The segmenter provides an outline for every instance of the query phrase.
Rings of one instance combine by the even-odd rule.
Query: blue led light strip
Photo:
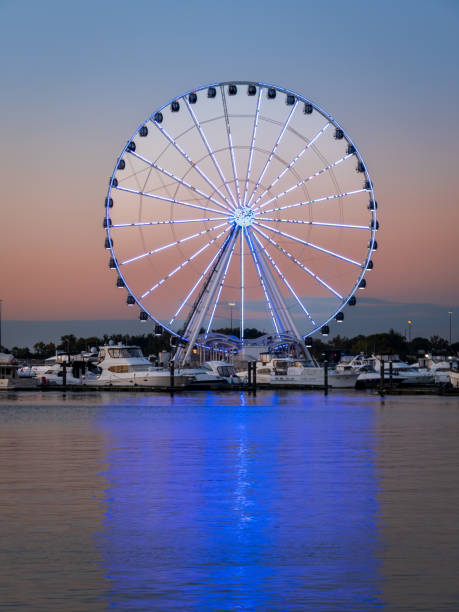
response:
[[[199,232],[183,238],[176,241],[149,251],[142,253],[142,254],[124,261],[119,264],[121,265],[125,265],[139,260],[149,256],[157,253],[171,247],[176,246],[183,243],[207,233],[219,229],[225,225],[226,225],[226,220],[225,222],[211,228],[206,229]]]
[[[368,189],[360,189],[358,190],[350,191],[323,197],[316,199],[308,201],[301,202],[280,207],[266,210],[260,212],[258,213],[262,215],[271,212],[275,212],[296,207],[304,206],[331,200],[343,197],[345,197],[361,193],[371,191]]]
[[[213,182],[199,167],[189,156],[178,144],[173,137],[168,134],[165,129],[161,127],[158,123],[154,121],[154,124],[160,131],[164,136],[188,162],[208,184],[213,188],[215,192],[219,194],[222,199],[227,203],[231,209],[232,205],[224,195]]]
[[[227,226],[229,227],[224,230],[213,239],[211,240],[202,247],[173,270],[164,277],[148,290],[140,296],[142,300],[179,271],[208,248],[225,233],[231,229],[232,229],[232,226]]]
[[[259,177],[248,201],[246,205],[250,205],[251,201],[259,187],[260,184],[275,153],[286,130],[296,108],[298,104],[298,100],[296,100],[281,131],[271,152]]]
[[[258,126],[259,115],[261,106],[262,92],[262,87],[258,87],[258,95],[256,111],[255,115],[249,156],[246,176],[245,183],[243,199],[243,204],[245,203],[247,195],[248,185],[249,184],[252,165],[254,147],[256,139],[256,134]]]
[[[142,156],[134,151],[128,151],[129,153],[153,168],[164,174],[175,181],[215,204],[230,212],[230,209],[222,204],[217,200],[207,194],[199,189],[193,186],[185,180],[178,177],[164,168]]]
[[[203,210],[207,212],[211,211],[221,215],[223,211],[194,204],[171,198],[165,196],[161,196],[147,192],[140,191],[127,188],[118,185],[115,189],[121,191],[138,195],[171,203],[198,209]]]
[[[258,225],[270,231],[283,236],[310,247],[319,251],[330,255],[336,258],[347,262],[359,267],[362,267],[362,264],[354,260],[319,246],[315,244],[301,239],[276,229],[270,227],[261,223],[255,222],[255,225]]]
[[[269,204],[279,199],[298,188],[309,182],[316,177],[337,166],[352,156],[352,154],[348,154],[339,159],[327,166],[316,172],[310,176],[304,179],[268,200],[253,210],[260,210]]]
[[[307,267],[298,260],[291,254],[277,243],[261,230],[254,227],[253,229],[267,240],[281,252],[287,257],[318,282],[339,298],[343,300],[343,296]]]
[[[258,274],[261,286],[263,290],[269,309],[277,335],[279,336],[280,334],[279,328],[274,314],[274,310],[268,295],[267,289],[260,268],[258,260],[256,253],[254,249],[249,230],[247,230],[247,239],[252,258],[255,264]]]
[[[276,263],[262,244],[256,235],[253,235],[255,239],[278,274],[281,279],[287,287],[298,303],[307,316],[315,326],[315,323],[306,307],[305,307],[296,293],[288,281],[285,276],[281,271]]]
[[[237,204],[234,199],[234,196],[229,188],[228,183],[219,164],[211,147],[210,146],[208,141],[197,117],[187,99],[185,97],[185,102],[193,120],[197,129],[205,146],[224,185],[232,202],[231,208],[236,208]]]
[[[254,208],[257,204],[272,187],[282,178],[285,174],[302,156],[316,141],[327,129],[331,124],[327,123],[314,137],[296,156],[273,181],[268,188],[263,191],[257,198],[253,204]]]

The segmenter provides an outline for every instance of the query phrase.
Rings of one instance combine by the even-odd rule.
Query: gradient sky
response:
[[[374,180],[381,230],[365,297],[407,304],[406,317],[398,310],[395,318],[374,315],[374,331],[386,330],[390,324],[403,330],[414,304],[432,304],[445,308],[444,326],[426,324],[421,333],[447,333],[447,310],[459,314],[459,205],[459,160],[457,110],[459,103],[459,3],[454,0],[386,2],[332,1],[325,4],[234,1],[226,4],[205,1],[164,3],[107,1],[71,3],[45,0],[41,2],[0,0],[0,47],[2,58],[0,97],[1,170],[2,180],[0,239],[2,318],[11,320],[134,319],[138,314],[128,310],[107,266],[102,219],[107,182],[120,149],[142,120],[171,98],[191,88],[213,81],[246,79],[276,83],[305,95],[333,114],[358,144]],[[359,309],[353,309],[354,328]]]

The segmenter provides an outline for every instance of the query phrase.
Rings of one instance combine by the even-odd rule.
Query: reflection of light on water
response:
[[[238,443],[237,458],[238,456],[237,471],[237,485],[234,494],[235,503],[234,508],[238,516],[238,538],[240,539],[241,532],[249,521],[254,520],[248,509],[254,504],[248,498],[248,494],[250,486],[250,482],[248,478],[248,464],[249,460],[248,455],[246,425],[240,425],[241,435]]]
[[[111,608],[125,610],[131,605],[130,594],[145,601],[143,609],[240,610],[306,610],[306,598],[326,607],[331,601],[348,609],[368,611],[379,607],[376,525],[377,491],[373,465],[374,441],[372,431],[373,412],[367,408],[368,400],[352,400],[349,407],[341,395],[260,392],[256,395],[236,392],[229,394],[178,395],[172,411],[169,397],[156,397],[141,405],[136,395],[127,406],[113,407],[102,415],[100,425],[108,437],[106,478],[109,482],[105,528],[99,539],[110,587],[106,597]]]

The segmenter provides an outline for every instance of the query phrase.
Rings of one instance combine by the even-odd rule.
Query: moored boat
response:
[[[167,368],[153,366],[149,360],[144,357],[140,347],[119,344],[117,345],[109,345],[100,347],[97,361],[92,364],[90,370],[90,375],[83,383],[89,386],[134,386],[157,387],[168,387],[171,383],[171,372]],[[190,383],[194,375],[179,371],[174,374],[174,386],[180,387]]]

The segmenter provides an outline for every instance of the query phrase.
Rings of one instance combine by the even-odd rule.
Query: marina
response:
[[[145,357],[139,347],[112,343],[97,350],[75,355],[62,353],[47,359],[44,365],[19,366],[11,355],[0,355],[0,364],[5,362],[0,379],[0,390],[15,390],[39,389],[46,391],[59,387],[66,390],[162,391],[173,392],[196,390],[248,390],[254,392],[258,389],[337,390],[345,389],[349,391],[368,389],[381,393],[398,393],[453,394],[458,391],[457,359],[432,360],[430,369],[425,363],[410,366],[395,356],[348,356],[334,366],[327,363],[320,365],[313,359],[301,359],[279,354],[260,353],[257,360],[247,362],[243,370],[240,361],[237,367],[225,359],[196,362],[193,367],[175,368],[174,362],[170,360],[168,368],[163,364],[155,365]]]

